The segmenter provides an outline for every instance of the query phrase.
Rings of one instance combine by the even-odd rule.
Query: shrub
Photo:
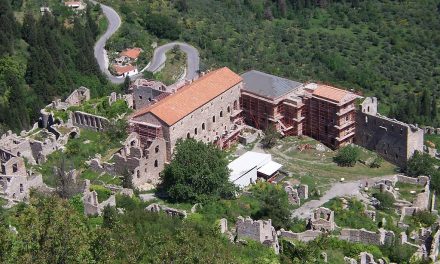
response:
[[[360,152],[359,148],[358,148],[354,146],[350,145],[345,147],[344,147],[339,150],[337,155],[334,157],[334,161],[340,166],[347,167],[353,167],[356,163],[359,158]]]
[[[370,166],[369,164],[370,168],[380,168],[382,164],[383,160],[383,158],[379,156],[376,156],[370,164]]]
[[[373,198],[374,197],[381,203],[378,205],[378,209],[383,210],[388,210],[392,208],[395,201],[394,197],[389,193],[385,192],[379,192],[381,193],[377,193],[373,194]]]

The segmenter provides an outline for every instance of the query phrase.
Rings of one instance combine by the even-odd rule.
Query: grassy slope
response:
[[[297,147],[302,144],[309,144],[314,147],[320,142],[308,137],[304,137],[300,139],[296,137],[289,137],[282,140],[280,144],[271,149],[269,152],[274,155],[275,160],[281,163],[286,171],[292,172],[294,178],[298,178],[301,182],[309,185],[309,191],[315,187],[322,189],[326,189],[333,182],[337,181],[342,177],[348,180],[354,180],[368,177],[372,177],[395,174],[395,166],[385,161],[380,168],[371,168],[358,162],[354,167],[342,167],[338,166],[333,162],[333,158],[337,153],[327,148],[326,151],[321,152],[314,149],[305,150],[300,152]],[[366,160],[375,154],[362,148],[361,160]]]

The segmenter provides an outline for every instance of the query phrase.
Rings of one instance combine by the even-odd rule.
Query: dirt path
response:
[[[365,179],[358,180],[346,182],[340,182],[336,183],[318,200],[312,200],[305,203],[297,209],[293,210],[292,217],[295,217],[304,219],[309,218],[312,214],[313,210],[321,206],[330,200],[336,197],[349,196],[354,196],[362,200],[366,198],[360,193],[360,184],[365,187],[365,183],[368,182],[368,186],[372,186],[376,181],[383,179],[392,179],[396,175],[387,175],[389,176],[384,176],[372,178],[365,177]]]

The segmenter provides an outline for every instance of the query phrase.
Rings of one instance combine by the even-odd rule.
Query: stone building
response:
[[[270,219],[266,221],[267,220],[255,220],[255,221],[250,218],[244,218],[240,216],[237,219],[236,226],[236,230],[237,240],[250,239],[256,241],[273,248],[278,255],[279,249],[278,237],[274,227],[272,225]]]
[[[90,91],[88,88],[81,86],[70,94],[65,101],[69,106],[78,106],[89,100],[90,100]]]
[[[315,209],[311,218],[309,221],[309,225],[312,231],[313,230],[318,230],[324,232],[330,232],[334,230],[335,230],[336,225],[334,219],[334,212],[331,210],[327,208],[323,207],[318,207],[320,208]]]
[[[166,145],[163,138],[158,138],[146,141],[143,142],[137,133],[131,133],[125,142],[123,147],[114,155],[114,167],[116,174],[123,175],[128,172],[128,173],[132,174],[133,185],[137,187],[146,184],[150,184],[155,185],[159,183],[159,175],[164,167],[166,159]]]
[[[356,132],[355,143],[370,150],[375,151],[385,159],[402,167],[406,167],[407,160],[417,151],[423,152],[423,130],[416,126],[407,124],[381,115],[377,112],[377,98],[373,97],[369,97],[364,100],[356,114]]]
[[[30,173],[28,175],[23,158],[14,155],[6,150],[0,149],[0,165],[1,169],[0,174],[0,197],[10,200],[15,201],[26,201],[29,197],[29,192],[30,188],[35,188],[39,187],[43,184],[41,175],[34,175]]]
[[[229,69],[225,67],[206,74],[155,104],[136,112],[130,122],[130,130],[139,134],[140,138],[143,143],[158,138],[163,138],[166,143],[166,158],[170,161],[173,150],[178,139],[187,138],[194,138],[207,143],[210,142],[216,144],[221,147],[226,147],[237,138],[241,129],[241,122],[239,101],[240,91],[242,87],[242,78]]]
[[[130,91],[133,96],[134,105],[134,109],[138,110],[149,106],[171,94],[166,85],[161,82],[153,80],[140,79],[136,79],[130,86]]]
[[[31,164],[35,164],[35,160],[31,148],[29,140],[27,140],[23,137],[19,136],[11,131],[8,131],[8,132],[2,135],[0,141],[0,145],[3,150],[8,152],[15,156],[19,157],[23,157],[27,159]]]

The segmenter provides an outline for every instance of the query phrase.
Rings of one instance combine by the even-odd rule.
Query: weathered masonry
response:
[[[380,115],[377,111],[377,98],[368,96],[360,106],[356,114],[356,134],[355,143],[361,146],[376,152],[387,160],[402,167],[405,167],[408,159],[412,156],[415,151],[423,152],[423,130],[413,125],[408,124]]]
[[[241,129],[241,111],[239,105],[240,90],[242,87],[242,78],[226,67],[208,73],[153,105],[143,109],[136,113],[130,121],[131,131],[139,134],[140,138],[143,143],[159,138],[163,138],[166,143],[166,148],[167,160],[170,160],[175,145],[178,139],[185,138],[193,138],[206,142],[211,142],[221,147],[226,147],[237,138]]]

